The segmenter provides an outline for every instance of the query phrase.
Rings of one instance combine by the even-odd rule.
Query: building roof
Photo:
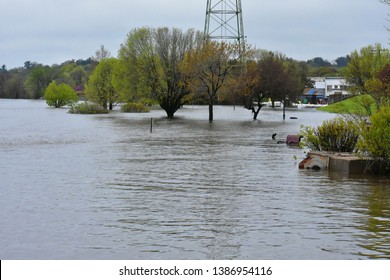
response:
[[[306,96],[312,96],[323,97],[325,93],[324,90],[320,89],[310,88],[305,88],[304,92],[302,93]]]

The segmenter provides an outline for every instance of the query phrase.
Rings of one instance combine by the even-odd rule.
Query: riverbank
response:
[[[356,96],[342,101],[319,108],[317,110],[325,112],[333,113],[338,114],[363,114],[363,115],[367,114],[367,110],[365,106],[368,104],[372,104],[368,106],[372,112],[376,111],[375,101],[374,100],[371,96],[365,95],[363,96]]]

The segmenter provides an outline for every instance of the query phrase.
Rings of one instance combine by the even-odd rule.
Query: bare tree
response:
[[[95,52],[95,55],[93,59],[98,62],[99,62],[104,59],[107,59],[111,57],[111,53],[103,46],[105,45],[101,45],[99,49]]]

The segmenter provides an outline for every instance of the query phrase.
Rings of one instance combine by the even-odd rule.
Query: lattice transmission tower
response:
[[[206,14],[205,27],[204,31],[205,37],[210,39],[231,40],[237,40],[242,50],[244,49],[245,39],[244,33],[243,18],[242,11],[241,0],[207,0]]]

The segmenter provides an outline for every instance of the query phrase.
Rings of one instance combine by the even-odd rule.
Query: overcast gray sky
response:
[[[92,56],[102,44],[115,56],[126,35],[131,29],[144,26],[157,27],[177,27],[185,30],[192,27],[203,32],[207,0],[0,0],[0,65],[5,64],[8,69],[24,65],[27,60],[50,65],[72,59],[85,59]],[[349,54],[354,50],[377,42],[388,48],[390,34],[385,27],[390,24],[387,20],[390,7],[382,4],[377,0],[242,0],[244,25],[247,42],[258,48],[281,52],[287,56],[300,60],[307,60],[318,56],[330,60]]]

